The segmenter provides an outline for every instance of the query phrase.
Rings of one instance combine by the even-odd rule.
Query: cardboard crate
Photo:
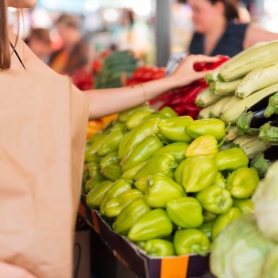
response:
[[[79,215],[86,220],[89,225],[97,232],[114,256],[120,260],[124,265],[135,273],[141,278],[167,278],[171,277],[175,278],[198,277],[208,274],[209,268],[209,256],[203,257],[198,255],[163,257],[150,257],[145,252],[132,242],[123,236],[113,231],[109,225],[102,218],[97,210],[93,210],[87,207],[85,195],[82,195],[79,207]]]

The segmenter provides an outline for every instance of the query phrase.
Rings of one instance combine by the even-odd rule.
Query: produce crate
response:
[[[121,235],[113,231],[109,225],[102,218],[97,210],[93,210],[87,207],[85,195],[81,195],[81,199],[78,213],[99,235],[106,245],[116,258],[118,258],[124,265],[135,273],[141,278],[166,278],[173,277],[177,278],[188,277],[203,277],[203,275],[207,274],[211,277],[208,273],[209,269],[209,256],[203,257],[196,255],[167,257],[161,258],[148,256],[145,252],[136,245]]]

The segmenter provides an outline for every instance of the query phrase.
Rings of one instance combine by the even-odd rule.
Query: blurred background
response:
[[[24,15],[23,20],[20,25],[20,34],[22,38],[27,39],[32,29],[41,28],[49,30],[51,42],[51,52],[60,48],[62,44],[62,40],[56,28],[55,22],[61,14],[66,14],[73,15],[79,19],[79,27],[82,37],[89,43],[90,59],[92,60],[105,50],[115,50],[129,49],[133,51],[137,57],[146,63],[152,65],[165,66],[171,52],[172,53],[186,50],[192,34],[193,29],[191,21],[191,11],[186,2],[181,0],[142,0],[138,1],[122,0],[38,0],[38,3],[34,9],[23,11]],[[238,2],[247,19],[273,32],[277,32],[278,10],[278,0],[242,0]],[[16,10],[10,9],[9,14],[11,27],[17,28],[15,22],[15,16]]]

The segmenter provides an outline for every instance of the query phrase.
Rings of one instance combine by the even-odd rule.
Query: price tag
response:
[[[186,55],[186,53],[184,52],[174,52],[176,53],[172,53],[167,63],[166,68],[166,76],[172,73],[177,67],[181,61]]]

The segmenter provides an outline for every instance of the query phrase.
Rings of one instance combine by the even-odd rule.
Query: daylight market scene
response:
[[[0,192],[0,278],[278,278],[278,132],[278,0],[272,0],[35,0],[0,0],[0,81],[1,85]]]

